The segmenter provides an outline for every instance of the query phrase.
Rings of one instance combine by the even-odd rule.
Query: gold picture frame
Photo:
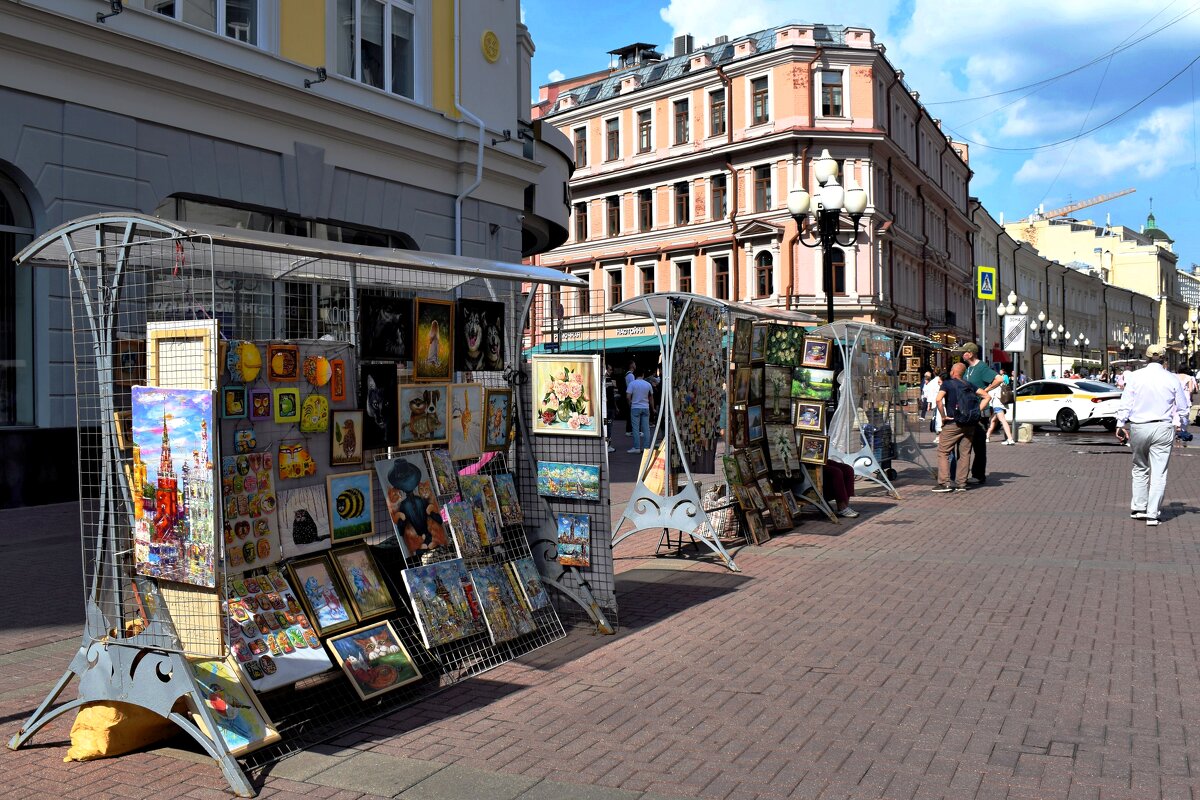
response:
[[[145,385],[159,387],[217,390],[217,321],[213,319],[147,323]]]

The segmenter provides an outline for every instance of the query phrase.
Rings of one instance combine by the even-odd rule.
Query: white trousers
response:
[[[1150,423],[1130,424],[1130,444],[1133,459],[1132,474],[1132,490],[1131,511],[1144,511],[1147,515],[1157,518],[1160,513],[1168,475],[1168,464],[1175,436],[1174,425],[1169,421]]]

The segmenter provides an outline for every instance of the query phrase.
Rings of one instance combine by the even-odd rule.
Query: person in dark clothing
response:
[[[968,408],[973,403],[980,409],[987,405],[988,395],[962,379],[965,371],[965,365],[960,363],[953,366],[948,380],[944,381],[937,397],[937,407],[943,423],[938,439],[938,484],[932,491],[941,493],[965,491],[974,443],[981,427],[977,413],[974,421],[964,422],[960,410]],[[952,454],[958,456],[955,474],[951,475]]]
[[[983,391],[985,395],[1001,383],[1003,378],[979,358],[980,348],[978,344],[969,341],[963,348],[962,362],[967,366],[962,379],[976,388]],[[987,438],[986,432],[988,419],[984,418],[983,424],[975,426],[972,435],[973,460],[971,466],[971,483],[984,484],[986,480],[987,452],[986,454]]]

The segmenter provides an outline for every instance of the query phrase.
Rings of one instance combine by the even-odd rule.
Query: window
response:
[[[638,191],[638,219],[639,231],[645,232],[651,230],[653,226],[653,198],[651,189],[643,189]]]
[[[652,148],[652,126],[651,111],[647,109],[637,112],[638,148],[638,153],[648,153]]]
[[[611,196],[606,199],[606,209],[607,231],[608,236],[613,237],[620,235],[620,198],[617,196]]]
[[[770,210],[771,205],[771,169],[770,165],[754,167],[754,178],[755,210],[759,212]]]
[[[683,261],[676,264],[677,287],[679,292],[692,292],[692,261]]]
[[[768,78],[764,76],[751,80],[752,106],[752,125],[759,125],[769,121],[769,99]]]
[[[674,115],[674,144],[679,145],[688,143],[690,139],[689,120],[689,99],[676,100],[673,105]]]
[[[763,251],[755,258],[755,297],[760,298],[770,297],[774,291],[773,278],[773,258],[770,253]]]
[[[147,5],[154,11],[160,14],[209,31],[221,33],[226,36],[253,45],[259,45],[260,31],[260,20],[258,0],[153,0]]]
[[[674,220],[676,225],[684,225],[689,223],[690,219],[690,185],[686,182],[681,182],[674,185]]]
[[[843,116],[843,84],[841,71],[821,71],[821,116]]]
[[[846,293],[846,260],[844,251],[839,248],[831,248],[830,252],[832,281],[832,290],[834,294],[843,295]]]
[[[586,315],[591,313],[590,293],[590,287],[585,286],[577,290],[577,313]],[[585,273],[576,275],[587,280],[587,275]]]
[[[726,100],[725,91],[723,88],[709,92],[710,114],[710,135],[715,136],[726,134]]]
[[[712,258],[714,277],[714,294],[717,299],[725,300],[729,300],[729,258],[725,256],[721,256]]]
[[[726,203],[727,185],[727,178],[724,174],[713,175],[710,180],[711,192],[711,219],[715,221],[724,218],[727,213]]]
[[[609,307],[621,302],[622,298],[622,274],[620,269],[608,271]]]
[[[33,269],[28,266],[17,267],[12,260],[17,252],[31,241],[34,231],[28,207],[17,186],[0,173],[0,426],[34,424],[33,325]]]
[[[341,24],[337,39],[337,69],[338,73],[368,85],[409,98],[414,98],[414,40],[415,6],[402,0],[337,0],[337,14]]]
[[[606,129],[606,161],[612,161],[616,160],[620,157],[619,140],[619,119],[613,118],[606,121],[605,125]]]
[[[642,294],[651,294],[655,292],[655,282],[654,267],[640,267],[641,291]]]
[[[574,128],[575,163],[577,168],[582,168],[587,166],[587,131],[586,127]]]
[[[586,203],[578,203],[574,205],[575,238],[578,241],[585,241],[588,237],[587,212],[587,207]]]

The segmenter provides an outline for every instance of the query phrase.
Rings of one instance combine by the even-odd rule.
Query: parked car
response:
[[[1016,423],[1055,424],[1064,432],[1075,432],[1083,425],[1102,424],[1109,432],[1115,429],[1121,389],[1114,385],[1094,380],[1082,379],[1047,379],[1029,382],[1015,390],[1016,405],[1015,414]]]

